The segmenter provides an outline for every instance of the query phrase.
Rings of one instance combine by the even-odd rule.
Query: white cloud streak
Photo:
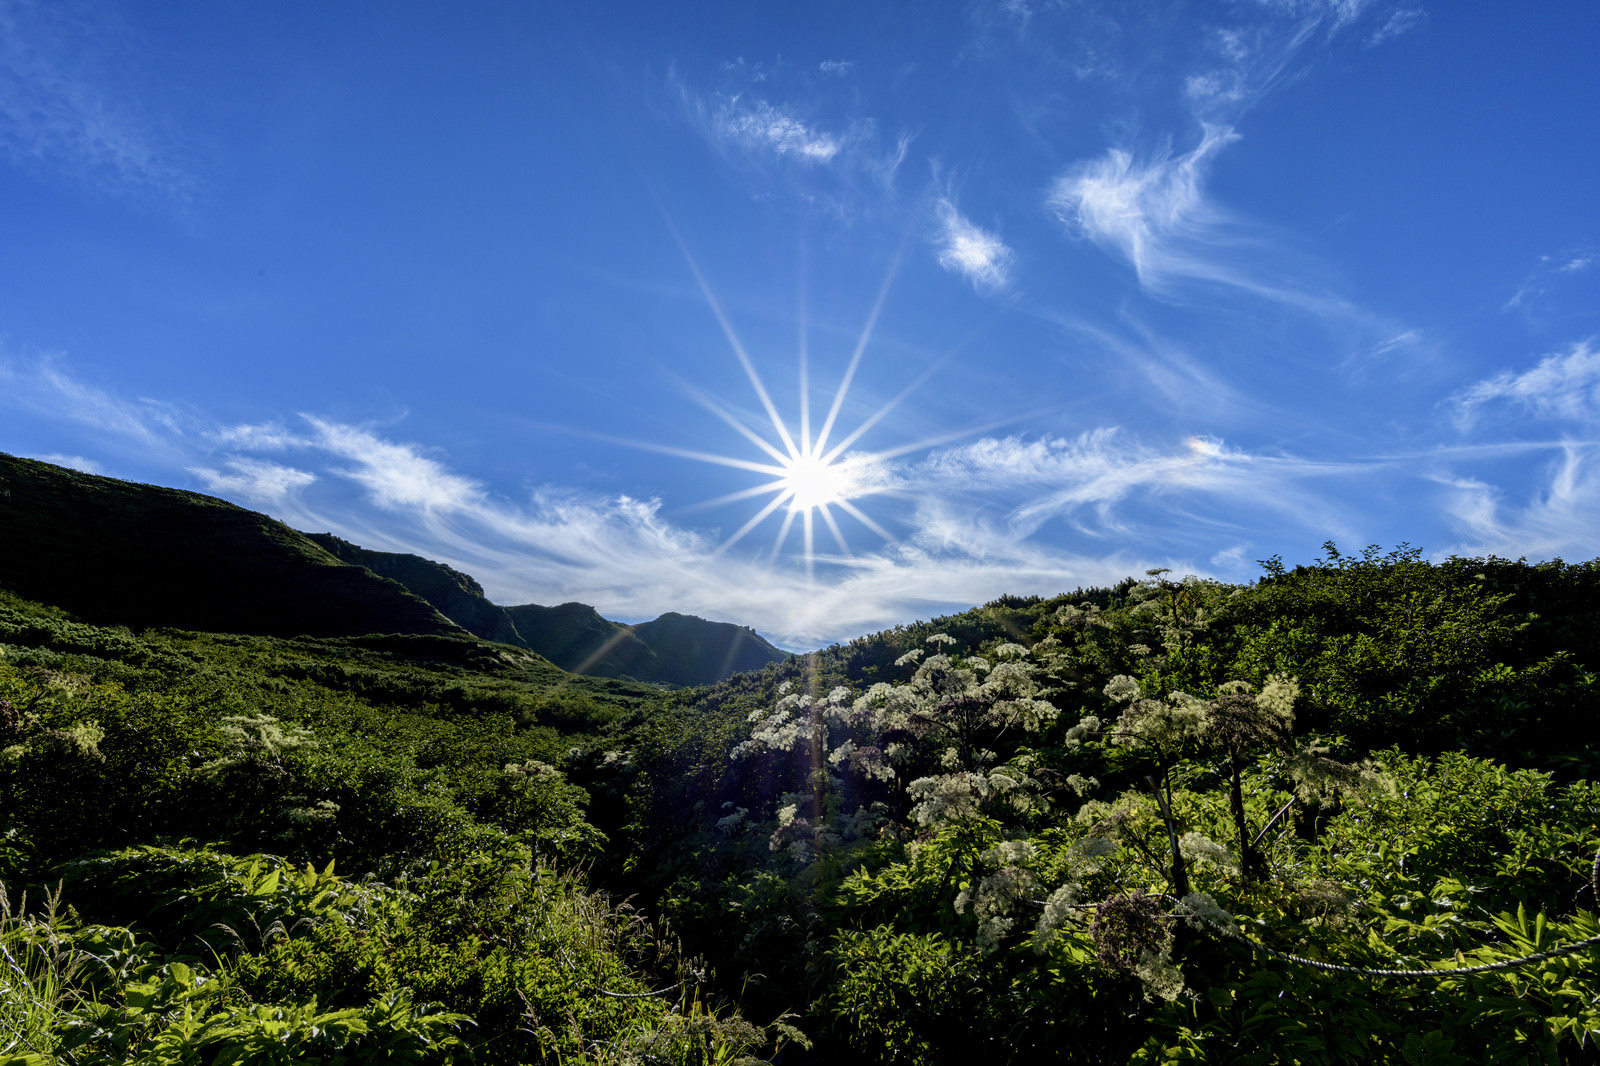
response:
[[[101,465],[90,459],[77,455],[50,453],[36,456],[37,460],[74,469],[84,473],[98,475],[103,474],[104,470]]]
[[[1044,205],[1071,232],[1131,266],[1143,290],[1170,303],[1221,287],[1297,308],[1326,319],[1373,328],[1372,317],[1305,276],[1305,264],[1286,263],[1288,246],[1267,229],[1223,207],[1207,194],[1207,176],[1225,148],[1237,140],[1244,115],[1275,88],[1301,75],[1315,59],[1306,56],[1316,42],[1327,43],[1382,5],[1363,0],[1261,0],[1256,4],[1229,7],[1232,24],[1219,26],[1198,42],[1173,43],[1174,50],[1200,50],[1202,56],[1182,82],[1181,100],[1201,133],[1188,151],[1115,144],[1102,155],[1068,168],[1048,187]]]
[[[231,457],[224,460],[226,472],[206,467],[188,467],[189,472],[200,479],[211,492],[260,505],[272,506],[281,505],[293,494],[316,481],[316,474],[267,461],[246,457]]]
[[[0,383],[5,386],[0,398],[19,407],[75,423],[97,432],[134,440],[144,446],[161,447],[174,436],[182,436],[181,417],[171,405],[148,399],[128,400],[85,383],[62,369],[60,356],[55,354],[28,357],[16,356],[0,348]]]
[[[1141,499],[1188,490],[1223,507],[1239,495],[1283,494],[1294,478],[1290,463],[1274,479],[1270,465],[1197,437],[1168,454],[1105,429],[1070,440],[982,440],[882,471],[885,497],[913,502],[900,539],[865,554],[818,558],[816,580],[795,560],[768,561],[762,548],[748,554],[717,551],[726,531],[690,529],[665,516],[661,500],[599,495],[546,485],[519,501],[504,498],[451,468],[444,457],[375,429],[304,415],[299,429],[275,422],[213,427],[172,439],[171,450],[188,456],[176,466],[206,489],[311,531],[327,530],[376,550],[414,552],[477,576],[497,603],[589,601],[609,617],[632,621],[674,610],[752,625],[786,646],[803,648],[970,606],[1007,592],[1051,594],[1083,584],[1111,583],[1148,565],[1192,566],[1181,553],[1153,546],[1136,556],[1105,536],[1140,520],[1119,513]],[[1044,523],[1059,516],[1087,531],[1098,552],[1075,551],[1033,536]],[[148,432],[140,423],[123,422],[128,433]],[[206,449],[221,446],[221,457],[206,461]]]
[[[940,265],[963,276],[978,289],[988,291],[1003,289],[1008,285],[1015,254],[997,235],[983,229],[966,219],[948,198],[941,198],[935,205],[940,229],[936,237],[937,258]]]
[[[1238,569],[1267,512],[1281,517],[1280,527],[1303,530],[1308,542],[1354,539],[1347,493],[1385,486],[1410,503],[1418,473],[1446,462],[1485,464],[1550,453],[1551,444],[1479,455],[1470,449],[1344,462],[1248,451],[1206,435],[1152,442],[1108,426],[1069,436],[982,438],[882,468],[879,500],[898,506],[894,540],[866,553],[817,558],[815,579],[792,557],[768,562],[766,549],[719,551],[727,530],[691,528],[666,514],[662,500],[590,493],[549,484],[512,499],[451,468],[446,455],[368,427],[305,415],[297,425],[269,421],[171,434],[168,451],[184,457],[172,467],[214,492],[311,531],[327,530],[373,549],[417,553],[475,575],[498,603],[588,601],[607,616],[631,622],[674,610],[748,624],[788,647],[805,648],[987,601],[1005,593],[1052,595],[1083,584],[1107,584],[1154,564],[1186,570]],[[1600,509],[1600,479],[1593,470],[1591,444],[1563,443],[1561,462],[1547,472],[1548,487],[1522,508],[1510,508],[1477,469],[1431,475],[1442,488],[1443,513],[1474,550],[1568,552],[1592,544]],[[1511,377],[1480,393],[1551,405],[1567,380],[1592,381],[1595,371],[1588,347],[1579,346],[1537,374]],[[61,398],[84,394],[57,368]],[[134,436],[157,431],[129,420],[121,427]]]
[[[1452,551],[1465,556],[1496,555],[1513,558],[1590,558],[1600,551],[1600,470],[1595,461],[1595,445],[1575,442],[1562,446],[1558,458],[1545,467],[1541,486],[1520,505],[1508,505],[1503,490],[1483,480],[1468,476],[1442,476],[1436,480],[1447,489],[1446,510],[1463,539]]]
[[[0,3],[0,152],[20,166],[62,173],[95,190],[116,195],[150,195],[185,202],[196,192],[196,181],[173,148],[136,105],[138,89],[117,73],[105,54],[127,49],[101,10],[83,14],[70,4],[37,4],[5,0]]]
[[[1594,267],[1600,260],[1600,249],[1585,245],[1540,257],[1536,266],[1503,306],[1505,312],[1518,311],[1526,315],[1545,317],[1576,308],[1580,314],[1593,313]]]
[[[482,488],[478,483],[451,473],[439,462],[420,454],[415,446],[390,443],[363,429],[326,421],[312,416],[303,416],[315,431],[315,445],[333,455],[354,462],[355,466],[339,468],[338,472],[363,486],[377,506],[392,510],[414,507],[429,511],[460,509],[476,505],[483,499]]]
[[[779,90],[764,67],[739,61],[723,72],[740,84],[732,91],[705,95],[694,90],[675,71],[668,79],[691,126],[727,159],[761,179],[764,194],[774,185],[815,207],[842,216],[853,215],[875,202],[864,195],[867,182],[890,194],[912,139],[904,132],[891,140],[883,136],[873,118],[839,111],[837,100],[831,114],[825,100],[814,98],[834,91],[851,68],[840,60],[822,64],[818,71],[827,78],[806,77],[796,91],[812,94],[800,103],[778,100]],[[750,86],[764,82],[758,96]]]
[[[1384,24],[1367,37],[1368,46],[1376,46],[1387,42],[1408,32],[1426,22],[1427,16],[1425,11],[1419,7],[1405,7],[1392,12]]]
[[[1194,435],[1175,448],[1160,448],[1130,438],[1114,427],[1104,427],[1065,439],[1056,437],[985,439],[931,455],[924,466],[926,496],[944,501],[961,492],[978,494],[992,501],[1009,497],[1018,500],[1005,514],[1005,524],[1013,537],[1030,537],[1052,519],[1066,519],[1079,531],[1098,536],[1132,529],[1118,509],[1135,498],[1192,498],[1203,511],[1257,515],[1263,510],[1277,512],[1301,524],[1322,526],[1336,521],[1337,506],[1308,488],[1317,480],[1371,476],[1384,463],[1322,463],[1290,456],[1257,456],[1235,449],[1213,438]],[[1236,522],[1242,529],[1254,519]]]
[[[1548,355],[1535,366],[1520,373],[1507,371],[1473,385],[1451,398],[1458,427],[1466,430],[1474,424],[1483,408],[1500,402],[1513,405],[1538,418],[1584,424],[1600,423],[1600,354],[1592,338],[1572,344],[1567,352]]]
[[[1237,243],[1237,238],[1224,240],[1221,230],[1232,222],[1226,214],[1206,200],[1202,190],[1204,174],[1212,159],[1238,136],[1229,127],[1206,126],[1200,143],[1193,150],[1177,156],[1166,150],[1142,161],[1120,147],[1069,171],[1053,182],[1045,204],[1065,226],[1133,266],[1142,286],[1158,294],[1171,295],[1178,279],[1206,281],[1259,291],[1266,288],[1219,260],[1214,252],[1223,245]]]
[[[736,95],[726,100],[714,115],[714,130],[719,139],[736,144],[749,151],[793,158],[806,163],[829,163],[840,153],[844,145],[840,137],[809,126],[788,110],[774,106],[762,100],[748,100]]]

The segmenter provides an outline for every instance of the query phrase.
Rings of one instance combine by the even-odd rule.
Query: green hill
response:
[[[650,649],[662,667],[660,679],[670,684],[690,685],[725,679],[735,674],[759,669],[786,657],[750,628],[726,623],[711,622],[697,617],[669,612],[654,620],[629,627],[634,638]]]
[[[574,602],[553,606],[526,604],[506,608],[527,647],[541,649],[540,653],[571,672],[654,680],[661,680],[667,669],[655,652],[626,626],[604,618],[590,605]],[[720,676],[705,680],[722,680]]]
[[[337,558],[398,582],[465,630],[485,639],[530,649],[570,672],[676,686],[715,683],[739,672],[758,669],[788,656],[749,628],[670,612],[651,622],[630,626],[603,618],[592,606],[573,602],[552,607],[533,604],[502,607],[489,602],[477,580],[446,565],[409,554],[387,553],[361,548],[325,532],[308,537]]]
[[[709,1063],[1108,1063],[1593,1062],[1600,1025],[1600,621],[1600,564],[1338,552],[1290,569],[1274,558],[1249,586],[1162,573],[1052,598],[1014,597],[778,661],[709,686],[672,689],[571,673],[527,649],[541,643],[565,664],[678,678],[733,670],[753,634],[677,614],[623,627],[581,604],[496,608],[473,579],[438,563],[303,535],[219,501],[9,460],[0,469],[0,582],[28,582],[38,603],[0,589],[0,1066],[124,1062]],[[419,612],[432,631],[282,636],[91,624],[87,619],[163,618],[302,628],[322,610],[333,579],[365,591],[343,625]],[[207,583],[246,593],[228,615]],[[521,641],[483,641],[444,616]]]
[[[37,461],[0,454],[0,588],[59,606],[95,623],[268,635],[352,636],[373,633],[475,637],[529,649],[571,672],[675,686],[712,683],[787,657],[749,628],[674,614],[634,627],[606,620],[586,604],[499,606],[489,601],[475,578],[421,556],[368,550],[328,533],[303,534],[269,517],[202,494],[99,477]]]
[[[443,635],[460,632],[458,627],[405,587],[363,568],[344,564],[308,537],[271,518],[201,494],[95,476],[36,461],[0,454],[0,587],[64,608],[91,622],[255,634],[342,636],[380,632]]]

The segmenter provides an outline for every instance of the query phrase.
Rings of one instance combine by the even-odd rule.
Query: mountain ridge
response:
[[[630,626],[607,620],[584,604],[501,606],[488,601],[478,580],[445,564],[414,555],[364,549],[329,533],[306,534],[270,517],[202,493],[130,482],[0,453],[0,587],[62,607],[94,623],[281,636],[358,636],[377,632],[477,638],[531,650],[569,672],[678,686],[712,683],[788,656],[747,627],[669,612],[651,622]]]
[[[391,553],[362,548],[327,532],[306,536],[337,558],[398,582],[465,630],[483,638],[532,650],[569,672],[683,686],[719,681],[735,673],[755,670],[788,656],[749,627],[669,611],[653,620],[630,625],[606,619],[592,606],[574,601],[554,606],[531,604],[500,606],[488,600],[479,581],[449,566],[413,554]]]

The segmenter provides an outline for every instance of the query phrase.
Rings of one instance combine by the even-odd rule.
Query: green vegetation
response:
[[[586,604],[499,606],[489,601],[476,580],[441,563],[410,555],[365,550],[330,534],[302,534],[268,517],[201,494],[124,482],[0,453],[0,588],[61,607],[95,623],[283,636],[354,637],[375,633],[451,638],[473,636],[532,652],[571,672],[675,686],[709,683],[783,659],[786,655],[748,628],[671,613],[633,627],[606,620]]]
[[[326,533],[308,537],[338,559],[399,583],[463,629],[482,638],[531,650],[570,672],[679,686],[713,682],[784,659],[785,654],[748,628],[672,613],[631,627],[605,619],[592,607],[575,602],[549,607],[534,604],[500,607],[487,600],[478,581],[445,565],[412,555],[369,551]]]
[[[1594,611],[1600,565],[1456,559],[1434,566],[1410,548],[1345,557],[1330,544],[1318,564],[1290,570],[1270,559],[1263,580],[1244,588],[1153,572],[1144,579],[1047,600],[1007,598],[957,616],[876,635],[734,681],[623,723],[635,766],[634,817],[611,882],[638,892],[726,976],[741,976],[748,1010],[799,1005],[823,1058],[867,1062],[1428,1062],[1600,1062],[1600,949],[1596,949],[1600,789],[1591,783],[1600,736]]]
[[[1600,1062],[1600,831],[1597,565],[1457,559],[1431,565],[1410,549],[1345,556],[1330,545],[1318,563],[1291,569],[1272,559],[1254,585],[1232,586],[1161,573],[1051,599],[1013,598],[765,666],[710,687],[674,689],[568,673],[527,649],[444,626],[419,633],[250,634],[83,621],[38,592],[0,594],[0,1066],[82,1063],[410,1062],[421,1063],[1072,1063]]]
[[[791,1038],[744,1022],[695,958],[638,912],[595,891],[578,871],[602,852],[606,838],[587,820],[592,798],[562,768],[601,773],[617,756],[602,749],[607,722],[661,702],[661,690],[610,680],[571,677],[537,658],[462,637],[397,636],[314,640],[91,627],[59,612],[0,592],[0,949],[0,1063],[391,1061],[438,1062],[723,1061]]]

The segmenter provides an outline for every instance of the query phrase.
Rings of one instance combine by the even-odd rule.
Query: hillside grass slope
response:
[[[539,654],[444,623],[408,633],[222,632],[180,625],[130,594],[100,595],[92,618],[72,613],[66,551],[0,596],[0,1066],[76,1063],[414,1062],[419,1063],[1580,1063],[1600,1060],[1600,686],[1599,564],[1475,559],[1428,562],[1410,548],[1345,555],[1331,545],[1310,565],[1266,561],[1261,580],[1237,586],[1159,572],[1053,598],[1011,597],[681,690],[569,673]],[[226,559],[245,590],[286,574],[316,595],[315,570],[358,573],[385,606],[429,601],[225,505],[62,479],[8,464],[5,487],[67,494],[0,531],[46,536],[48,514],[110,515],[153,498],[157,514],[86,523],[69,544],[147,566],[104,540],[159,541],[176,515],[216,510],[220,529],[277,547]],[[672,629],[649,645],[703,665],[708,652]],[[474,590],[423,560],[418,574]]]

